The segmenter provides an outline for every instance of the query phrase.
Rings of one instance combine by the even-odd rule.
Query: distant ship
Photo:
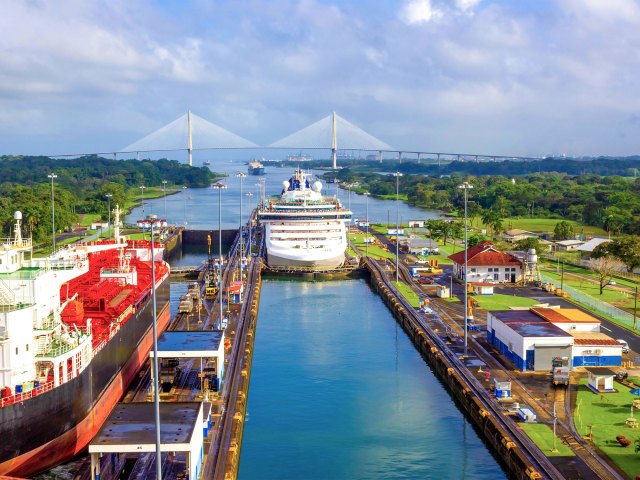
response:
[[[152,290],[155,285],[158,332],[162,331],[169,322],[169,266],[162,260],[163,246],[156,242],[152,259],[150,241],[124,241],[119,234],[119,210],[116,206],[115,241],[95,242],[64,248],[45,258],[34,258],[31,238],[21,237],[21,212],[14,213],[15,224],[13,237],[0,239],[0,353],[0,420],[0,475],[27,477],[70,459],[84,449],[102,425],[145,361],[152,344]],[[151,263],[155,264],[154,278]]]
[[[297,168],[289,181],[284,181],[281,195],[265,200],[258,211],[258,221],[265,226],[267,262],[270,266],[290,266],[323,269],[341,266],[344,262],[347,243],[345,222],[351,219],[351,211],[342,208],[339,200],[333,197],[328,197],[321,194],[322,184],[318,181],[312,182],[311,175]]]
[[[297,155],[288,155],[287,160],[287,161],[298,162],[303,162],[312,161],[313,157],[309,155],[304,155],[301,153]]]
[[[206,160],[203,162],[203,166],[210,166],[211,164],[212,163],[208,160]]]
[[[256,160],[252,160],[248,165],[248,173],[252,175],[264,175],[265,173],[265,168],[263,164]]]

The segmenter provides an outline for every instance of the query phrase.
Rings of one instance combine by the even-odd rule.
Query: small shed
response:
[[[240,303],[242,300],[244,287],[243,282],[239,281],[235,281],[228,287],[228,291],[230,298],[230,303]]]
[[[489,282],[472,282],[471,284],[473,291],[474,295],[494,295],[494,284]]]
[[[586,369],[588,376],[588,381],[587,386],[595,393],[606,393],[615,392],[613,386],[613,382],[616,372],[610,368],[604,367],[590,367]]]
[[[408,228],[424,228],[424,221],[422,220],[409,220],[408,223]]]
[[[495,397],[499,400],[506,400],[511,398],[511,381],[505,381],[495,378],[493,379],[494,385],[494,389],[493,387]]]

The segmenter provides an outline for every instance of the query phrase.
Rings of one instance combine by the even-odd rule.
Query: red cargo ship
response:
[[[0,437],[0,475],[30,476],[71,458],[83,450],[103,423],[145,361],[152,345],[152,286],[156,289],[157,322],[158,332],[165,330],[169,320],[169,267],[162,259],[162,244],[154,243],[155,278],[152,278],[151,241],[122,242],[116,226],[116,241],[92,243],[64,249],[46,258],[32,259],[31,239],[23,239],[20,233],[21,212],[16,212],[14,237],[0,240],[0,337]]]

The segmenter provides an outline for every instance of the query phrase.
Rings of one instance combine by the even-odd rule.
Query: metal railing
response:
[[[54,388],[54,382],[50,381],[33,388],[27,392],[23,393],[15,393],[9,396],[3,397],[0,401],[0,408],[17,402],[21,402],[25,400],[29,399],[35,396],[49,391]]]
[[[562,291],[566,292],[573,300],[599,313],[611,318],[629,328],[634,330],[634,316],[631,314],[603,301],[597,299],[569,286],[565,282],[562,286]],[[543,282],[552,284],[559,289],[561,285],[559,281],[542,274],[541,278]]]

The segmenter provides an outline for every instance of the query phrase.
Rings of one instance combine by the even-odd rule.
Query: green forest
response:
[[[51,179],[48,175],[54,173],[56,177],[53,182],[55,205],[56,228],[61,231],[77,222],[80,214],[97,214],[106,220],[108,213],[108,203],[106,195],[110,193],[112,206],[118,203],[122,206],[140,194],[139,186],[162,187],[162,180],[167,180],[167,188],[185,186],[195,188],[208,186],[220,175],[210,171],[207,167],[191,167],[174,160],[161,159],[156,161],[146,160],[112,160],[93,155],[70,159],[56,159],[39,156],[0,156],[0,177],[2,193],[0,197],[0,221],[1,237],[11,235],[14,211],[22,211],[24,223],[36,243],[48,241],[51,235]]]
[[[439,176],[411,175],[406,174],[399,178],[399,193],[407,198],[408,202],[423,207],[440,210],[458,216],[463,208],[463,191],[457,187],[464,181],[470,181],[474,188],[468,192],[468,216],[482,218],[483,223],[493,226],[496,231],[502,230],[502,220],[511,217],[550,218],[573,220],[585,225],[600,227],[614,235],[626,234],[640,234],[640,178],[613,175],[603,176],[596,174],[576,175],[554,172],[507,176],[500,175],[465,175],[457,173]],[[366,173],[343,167],[335,176],[343,182],[359,182],[354,191],[368,191],[375,195],[383,196],[396,195],[396,177],[377,173]]]

